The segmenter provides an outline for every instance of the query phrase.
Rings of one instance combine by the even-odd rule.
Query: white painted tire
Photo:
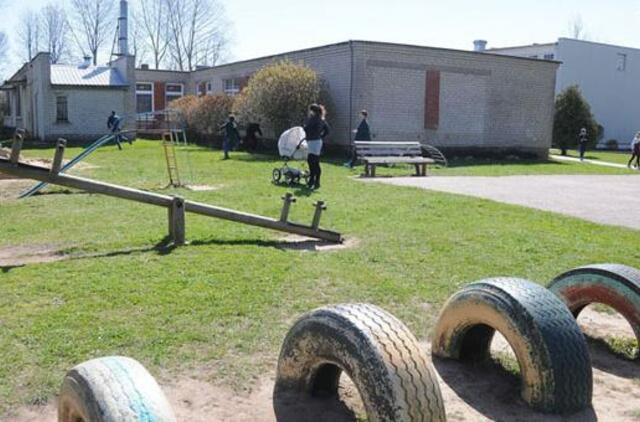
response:
[[[58,422],[176,422],[175,416],[164,394],[155,380],[141,364],[133,359],[125,357],[105,357],[88,361],[73,368],[67,373],[63,382],[58,403]]]

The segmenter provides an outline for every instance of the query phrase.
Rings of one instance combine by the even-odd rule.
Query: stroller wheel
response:
[[[280,183],[282,177],[282,173],[280,169],[277,168],[273,170],[272,175],[272,179],[275,184]]]
[[[286,182],[289,186],[290,185],[294,184],[295,179],[291,174],[287,173],[285,173],[285,184]]]

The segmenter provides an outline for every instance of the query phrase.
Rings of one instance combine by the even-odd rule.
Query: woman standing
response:
[[[640,132],[638,132],[635,136],[631,143],[631,148],[632,154],[630,159],[628,163],[628,166],[630,169],[635,158],[636,162],[636,168],[640,170]]]
[[[578,143],[580,160],[583,161],[588,141],[588,136],[586,128],[582,128],[578,136]]]
[[[321,172],[320,161],[320,156],[323,144],[323,139],[328,135],[330,130],[328,125],[324,119],[325,115],[324,108],[316,103],[309,106],[308,116],[304,123],[304,129],[308,146],[308,162],[310,173],[308,187],[312,189],[319,189]]]

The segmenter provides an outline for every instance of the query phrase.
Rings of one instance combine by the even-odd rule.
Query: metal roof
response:
[[[118,70],[114,68],[106,66],[79,66],[55,64],[51,66],[51,85],[79,86],[102,87],[124,87],[128,85],[126,80]]]

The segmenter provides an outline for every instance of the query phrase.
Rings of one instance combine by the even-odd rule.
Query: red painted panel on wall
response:
[[[166,96],[165,87],[165,82],[154,82],[154,111],[161,111],[165,109]]]
[[[427,71],[426,76],[425,110],[425,129],[438,129],[439,124],[440,106],[440,71]]]

